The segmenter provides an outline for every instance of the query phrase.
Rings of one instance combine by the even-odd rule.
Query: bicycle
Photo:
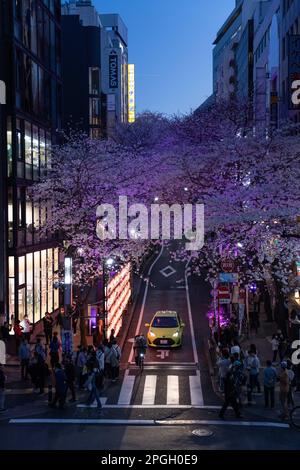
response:
[[[298,429],[300,429],[300,406],[295,406],[290,412],[290,420],[292,425]]]
[[[140,369],[141,374],[142,373],[144,368],[144,360],[145,356],[144,353],[139,353],[138,360],[138,365]]]

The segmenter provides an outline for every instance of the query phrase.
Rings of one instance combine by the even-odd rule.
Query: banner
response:
[[[109,88],[114,89],[118,88],[118,55],[113,53],[112,52],[109,56]]]

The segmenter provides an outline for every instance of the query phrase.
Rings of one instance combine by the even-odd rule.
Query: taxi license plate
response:
[[[160,344],[168,344],[168,340],[160,340]]]

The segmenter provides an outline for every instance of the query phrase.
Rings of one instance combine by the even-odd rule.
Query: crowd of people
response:
[[[256,345],[251,343],[245,352],[238,341],[236,335],[228,335],[229,342],[224,344],[224,335],[223,341],[217,343],[217,362],[219,382],[219,389],[225,398],[223,406],[220,412],[220,417],[224,418],[225,413],[228,406],[232,406],[237,418],[241,416],[241,411],[244,405],[251,406],[254,404],[253,395],[262,395],[261,380],[263,384],[264,398],[265,408],[275,409],[275,388],[278,383],[279,386],[280,418],[284,420],[289,418],[289,408],[294,406],[294,391],[295,387],[299,386],[298,379],[298,370],[292,363],[291,359],[286,355],[287,351],[280,347],[281,342],[283,343],[282,332],[279,330],[273,337],[277,342],[275,351],[273,348],[273,360],[267,360],[263,368],[263,373],[261,374],[262,365]],[[279,349],[280,362],[276,364],[277,353]],[[276,343],[273,340],[272,349]]]
[[[55,320],[47,311],[43,321],[43,327],[45,340],[45,344],[39,335],[34,341],[31,336],[32,330],[31,326],[18,321],[13,324],[17,353],[20,359],[21,381],[31,380],[35,392],[41,395],[45,393],[45,389],[49,390],[49,405],[54,408],[58,404],[62,410],[70,392],[69,402],[77,401],[77,390],[88,390],[87,405],[92,405],[96,399],[98,409],[102,408],[100,393],[105,380],[109,380],[113,383],[118,380],[121,355],[121,350],[115,337],[115,330],[111,331],[110,337],[96,346],[78,346],[77,350],[72,352],[63,347],[63,335],[66,330],[66,320],[70,321],[70,317],[60,312]],[[5,384],[6,378],[2,367],[0,373],[0,411],[5,411]],[[76,334],[78,317],[71,317],[71,326],[73,334]],[[2,333],[9,335],[9,325],[4,326]],[[59,332],[54,330],[55,325],[59,327]],[[51,392],[54,387],[54,394]]]

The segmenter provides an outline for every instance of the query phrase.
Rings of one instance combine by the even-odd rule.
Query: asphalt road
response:
[[[249,449],[300,449],[299,432],[280,422],[276,416],[267,417],[256,409],[244,412],[242,420],[237,420],[229,409],[226,422],[217,419],[221,399],[214,393],[205,353],[208,331],[206,315],[209,299],[209,287],[203,280],[189,275],[184,263],[172,262],[167,248],[163,248],[148,268],[122,354],[122,368],[119,381],[115,384],[106,382],[102,395],[104,407],[102,415],[98,415],[97,408],[87,408],[84,403],[84,396],[79,396],[79,402],[62,411],[49,409],[46,402],[47,396],[37,397],[20,390],[8,393],[9,412],[0,415],[0,449],[60,450],[64,449],[101,450],[154,450]],[[147,351],[143,373],[135,366],[133,354],[133,338],[137,332],[148,332],[145,323],[150,321],[156,310],[177,310],[185,322],[184,341],[182,348],[175,350],[156,349]],[[195,437],[191,432],[199,428],[213,431],[211,437]]]

